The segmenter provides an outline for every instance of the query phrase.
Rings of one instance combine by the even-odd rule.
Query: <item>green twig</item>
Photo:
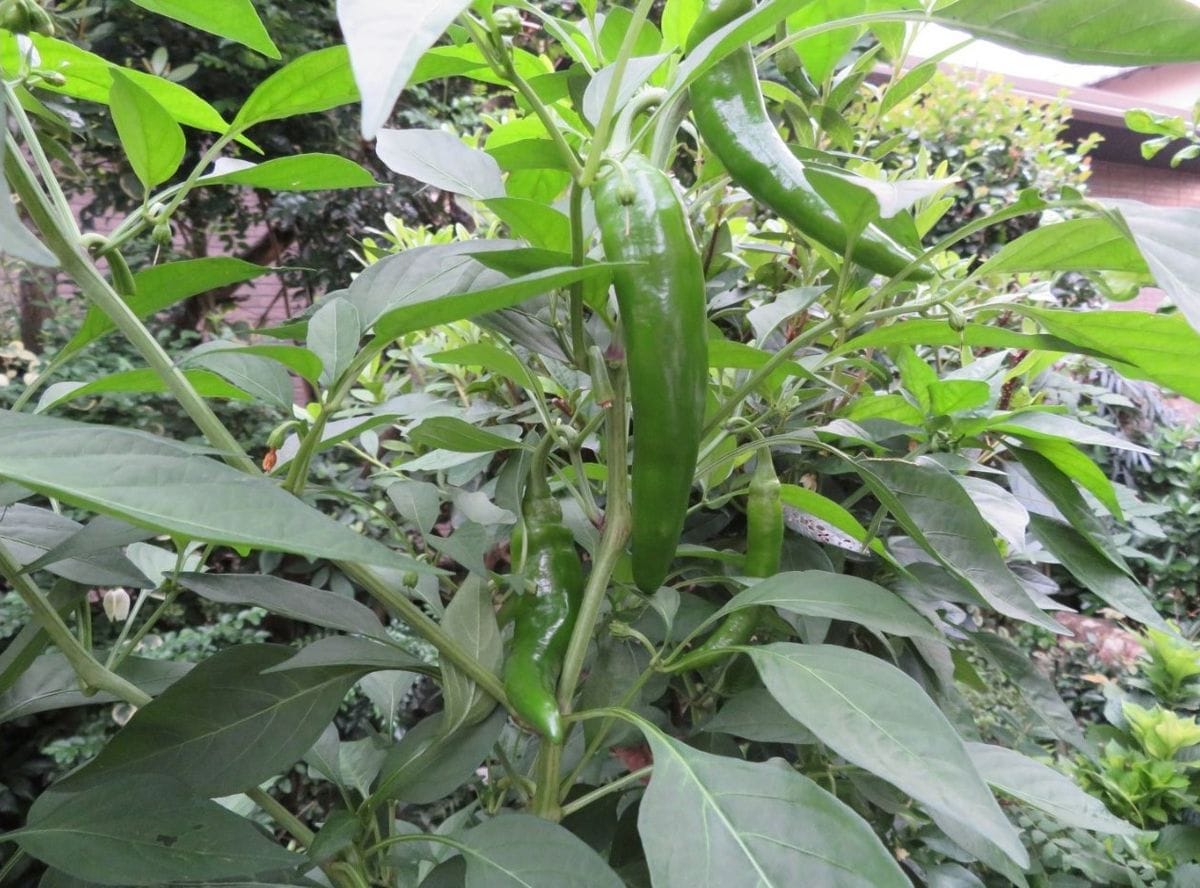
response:
[[[562,815],[566,817],[584,808],[607,795],[620,791],[630,784],[638,781],[650,775],[653,770],[653,765],[648,765],[635,771],[631,772],[584,795],[562,806]]]
[[[246,795],[280,826],[296,839],[299,844],[306,848],[310,847],[315,837],[315,833],[277,800],[260,787],[254,787],[245,791]]]

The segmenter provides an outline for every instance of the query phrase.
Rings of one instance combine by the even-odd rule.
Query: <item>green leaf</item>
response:
[[[65,81],[61,86],[39,83],[39,89],[107,105],[115,70],[140,87],[163,106],[178,123],[204,130],[224,134],[229,125],[213,106],[182,85],[146,72],[119,67],[66,41],[37,34],[25,35],[33,44],[41,59],[42,67],[64,74]],[[21,53],[14,34],[0,30],[0,63],[10,72],[20,68]]]
[[[125,301],[141,320],[184,299],[208,291],[237,284],[273,272],[272,268],[258,265],[234,258],[211,257],[166,263],[141,270],[134,275],[135,294]],[[114,329],[111,320],[96,307],[90,306],[83,323],[62,351],[63,355],[73,354]]]
[[[182,586],[209,600],[221,603],[257,606],[288,618],[327,628],[379,638],[387,638],[386,631],[373,611],[348,596],[266,575],[242,574],[211,574],[182,572],[176,578]]]
[[[1005,245],[977,271],[977,275],[1048,271],[1060,272],[1109,270],[1148,273],[1146,262],[1127,234],[1105,216],[1072,219],[1034,229]]]
[[[339,23],[348,47],[355,78],[362,92],[362,133],[365,139],[373,139],[390,117],[394,104],[405,87],[422,56],[437,40],[458,15],[470,5],[470,0],[394,0],[382,7],[374,0],[339,0],[337,7]]]
[[[712,619],[717,619],[735,611],[754,606],[773,606],[793,613],[857,623],[878,631],[904,637],[940,638],[930,623],[896,594],[867,580],[848,575],[810,570],[781,573],[757,583],[735,595]]]
[[[0,509],[0,540],[13,558],[22,565],[28,565],[77,534],[83,527],[78,522],[50,510],[17,503]],[[111,549],[105,551],[95,551],[50,562],[43,566],[51,573],[88,586],[128,586],[138,588],[149,588],[154,586],[135,565],[119,550]]]
[[[114,393],[162,393],[168,390],[160,375],[151,368],[123,371],[99,378],[88,383],[62,382],[51,384],[40,397],[37,409],[38,414],[48,412],[62,405],[81,398]],[[185,370],[183,374],[201,397],[248,401],[253,397],[248,393],[207,370]]]
[[[356,101],[359,95],[350,69],[348,52],[344,46],[333,46],[307,53],[291,61],[257,86],[240,109],[232,124],[233,129],[241,131],[263,122],[327,110]]]
[[[0,253],[38,265],[55,268],[58,264],[58,260],[23,224],[14,205],[6,178],[0,173]],[[0,133],[8,133],[6,109],[0,105]],[[3,163],[5,150],[4,141],[0,140],[0,169]]]
[[[802,40],[793,45],[814,82],[818,84],[824,83],[832,74],[835,66],[852,46],[861,33],[864,26],[860,24],[846,28],[831,30]],[[789,31],[794,31],[842,18],[859,15],[867,11],[867,0],[815,0],[788,19]]]
[[[444,713],[438,713],[423,720],[405,734],[398,744],[391,748],[380,772],[379,784],[371,799],[372,806],[386,799],[397,799],[413,804],[427,804],[440,800],[461,786],[489,754],[507,720],[507,711],[498,707],[490,717],[470,727],[448,734],[443,729]]]
[[[1168,631],[1166,623],[1157,612],[1144,589],[1126,573],[1096,552],[1094,546],[1075,529],[1040,515],[1031,515],[1031,529],[1034,535],[1079,583],[1116,610],[1148,626]]]
[[[1200,10],[1186,0],[1145,0],[1134,6],[1120,0],[960,0],[934,15],[938,21],[981,38],[1026,52],[1074,62],[1115,65],[1128,67],[1200,60]]]
[[[6,443],[0,450],[0,475],[70,504],[123,519],[136,525],[218,545],[244,546],[428,572],[429,566],[393,551],[335,522],[281,489],[268,478],[251,476],[197,453],[195,449],[171,440],[131,430],[0,411],[0,435]]]
[[[570,222],[567,216],[550,206],[539,202],[523,198],[503,197],[486,200],[486,206],[506,224],[513,235],[529,242],[531,246],[569,253],[571,239]]]
[[[186,141],[181,127],[161,104],[116,68],[111,71],[112,85],[109,95],[109,104],[114,124],[129,162],[144,187],[148,190],[170,179],[177,171],[186,151]]]
[[[368,170],[347,158],[327,153],[308,153],[269,160],[258,164],[227,159],[217,164],[212,172],[202,177],[197,184],[203,185],[234,185],[268,190],[297,192],[374,187],[380,185]]]
[[[1137,831],[1135,827],[1111,814],[1101,800],[1085,792],[1068,777],[1055,769],[1004,747],[979,743],[968,743],[967,748],[972,760],[985,780],[996,789],[1030,806],[1049,814],[1065,826],[1113,835],[1134,835]]]
[[[424,421],[409,432],[409,440],[416,445],[432,449],[441,449],[465,453],[485,453],[525,448],[519,440],[494,433],[454,417],[434,417]]]
[[[467,885],[491,888],[560,888],[569,884],[573,888],[622,888],[625,884],[589,845],[558,824],[531,815],[511,813],[493,818],[457,837],[464,846]]]
[[[974,768],[960,739],[946,718],[915,681],[896,668],[861,651],[826,645],[783,644],[753,647],[747,650],[768,689],[783,707],[838,755],[897,786],[924,806],[939,825],[953,824],[989,842],[1020,867],[1028,866],[1028,856],[1017,835]]]
[[[461,585],[445,611],[441,624],[442,628],[459,646],[493,674],[498,676],[503,663],[503,646],[489,587],[475,576]],[[488,716],[496,706],[496,701],[476,685],[475,681],[447,661],[442,668],[442,687],[445,700],[443,730],[451,734],[460,729],[477,723]]]
[[[382,670],[407,671],[436,675],[437,671],[427,664],[393,644],[351,636],[329,636],[308,644],[290,657],[275,665],[268,668],[266,672],[279,672],[331,667],[351,667],[360,672],[370,672]]]
[[[1114,435],[1094,426],[1064,415],[1042,411],[1029,411],[1010,415],[988,425],[991,429],[1004,432],[1025,439],[1058,439],[1076,443],[1114,448],[1148,455],[1152,455],[1153,451],[1132,442],[1126,438]]]
[[[6,835],[31,855],[72,876],[105,884],[146,885],[234,877],[297,866],[304,858],[278,846],[263,834],[255,824],[206,799],[194,797],[180,781],[163,775],[139,775],[138,779],[117,784],[103,784],[65,797],[45,793],[31,807],[26,827]]]
[[[710,754],[688,746],[639,720],[640,725],[653,751],[654,771],[639,808],[638,827],[653,883],[662,886],[719,885],[723,888],[782,888],[799,885],[826,885],[841,888],[906,888],[910,883],[868,824],[851,809],[779,759],[759,764]]]
[[[376,154],[392,171],[436,188],[480,200],[505,197],[505,188],[498,163],[485,152],[468,146],[452,133],[436,129],[383,129],[377,134]]]
[[[362,332],[362,324],[354,304],[343,297],[337,297],[323,303],[308,321],[306,345],[321,361],[323,368],[320,375],[320,384],[327,387],[333,385],[352,362],[357,352]]]
[[[782,484],[781,489],[781,499],[785,505],[812,515],[873,551],[881,557],[898,567],[891,555],[887,552],[881,541],[876,538],[847,510],[839,504],[820,494],[798,485]]]
[[[237,42],[274,59],[280,58],[280,54],[270,37],[250,0],[132,0],[135,4],[150,11],[190,25],[200,30]]]
[[[1088,754],[1093,751],[1079,726],[1071,709],[1063,700],[1052,680],[1043,673],[1025,651],[1001,636],[981,631],[972,634],[971,639],[989,662],[1001,671],[1016,689],[1031,711],[1061,740]]]
[[[994,542],[992,532],[967,493],[947,470],[932,463],[916,464],[899,460],[866,460],[854,464],[881,503],[885,505],[905,530],[944,567],[972,588],[1000,613],[1062,634],[1066,631],[1039,609],[1005,563]]]
[[[1194,247],[1196,229],[1200,222],[1200,211],[1186,207],[1158,207],[1134,201],[1111,201],[1119,210],[1145,260],[1154,279],[1188,320],[1194,329],[1200,330],[1200,282],[1196,279],[1200,271],[1200,260],[1196,255]]]
[[[117,702],[118,698],[104,690],[88,696],[81,689],[78,676],[68,661],[60,653],[49,653],[36,658],[29,667],[0,697],[0,723],[41,712],[77,707]],[[116,672],[151,695],[159,694],[189,671],[191,664],[162,660],[152,660],[136,657],[127,657]]]
[[[286,371],[276,362],[248,353],[244,349],[221,342],[211,342],[203,345],[184,358],[180,365],[202,367],[217,374],[258,400],[290,414],[295,397],[291,380]]]
[[[817,740],[810,731],[789,715],[786,711],[765,688],[756,687],[736,694],[727,700],[714,716],[699,727],[697,731],[722,733],[752,741],[768,743],[813,744]]]
[[[1115,546],[1093,512],[1067,475],[1058,468],[1054,460],[1038,451],[1016,448],[1013,452],[1036,485],[1066,520],[1073,527],[1091,543],[1096,553],[1128,573],[1128,567],[1120,556],[1114,553]],[[1089,464],[1094,465],[1087,457],[1080,454]],[[1064,445],[1077,453],[1071,445]]]
[[[36,620],[30,620],[16,634],[9,638],[5,647],[0,653],[0,722],[4,719],[2,714],[9,706],[20,705],[25,696],[6,701],[4,693],[27,672],[49,644],[49,636]],[[76,606],[86,593],[86,587],[73,583],[56,583],[47,596],[49,606],[63,618]]]
[[[331,721],[347,691],[363,672],[355,667],[331,667],[263,673],[291,656],[293,649],[278,645],[256,644],[230,647],[197,665],[152,702],[143,707],[88,765],[51,787],[55,796],[97,786],[112,786],[115,779],[133,785],[149,774],[175,775],[204,797],[227,796],[257,785],[299,760]]]
[[[1052,335],[1072,344],[1074,348],[1048,350],[1073,351],[1108,356],[1108,361],[1127,377],[1150,380],[1194,400],[1200,399],[1200,376],[1193,369],[1200,361],[1200,335],[1183,316],[1155,314],[1137,311],[1065,311],[1013,305],[1015,310],[1034,319]]]
[[[687,37],[699,16],[704,5],[703,0],[666,0],[661,17],[661,27],[665,50],[686,45]]]
[[[1025,456],[1031,451],[1053,465],[1060,473],[1072,479],[1094,495],[1118,520],[1123,520],[1121,507],[1112,483],[1095,462],[1070,442],[1051,439],[1031,439],[1026,442],[1027,449],[1017,448],[1013,449],[1026,467],[1031,468]],[[1071,523],[1080,526],[1076,519],[1086,522],[1085,514],[1091,516],[1090,507],[1071,518]],[[1053,499],[1061,510],[1064,504],[1058,503],[1054,493],[1039,481],[1039,487]]]
[[[987,404],[991,399],[991,389],[987,383],[979,380],[953,379],[935,380],[929,387],[930,411],[932,416],[948,416],[973,411]]]

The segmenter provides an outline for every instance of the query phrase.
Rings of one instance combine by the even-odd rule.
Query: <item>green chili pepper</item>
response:
[[[779,572],[785,527],[780,483],[773,466],[769,450],[765,445],[760,451],[748,491],[746,511],[747,527],[747,545],[743,570],[747,576],[766,578]],[[732,647],[743,645],[750,640],[764,615],[764,607],[751,607],[732,612],[709,636],[702,645],[679,660],[671,667],[671,671],[682,671],[705,667],[719,660]]]
[[[618,170],[600,180],[593,188],[593,199],[606,257],[611,261],[642,263],[637,267],[614,272],[630,384],[633,416],[632,531],[633,576],[638,588],[650,595],[661,585],[673,560],[684,521],[702,433],[708,366],[707,358],[705,282],[700,257],[683,206],[670,179],[641,155],[632,153]]]
[[[847,251],[849,235],[838,214],[808,181],[803,164],[792,152],[780,136],[765,107],[751,48],[747,45],[736,49],[697,78],[690,88],[692,111],[700,136],[726,168],[734,181],[758,200],[812,239],[841,254]],[[914,260],[914,255],[877,225],[869,225],[854,243],[852,260],[873,271],[894,276]],[[753,0],[706,0],[704,9],[688,38],[688,51],[719,28],[753,9]],[[915,280],[927,280],[931,275],[927,270],[917,269],[908,275]]]
[[[504,670],[505,690],[514,712],[538,732],[556,745],[563,740],[563,725],[556,697],[558,675],[578,613],[584,586],[583,570],[572,533],[562,522],[562,510],[551,492],[545,472],[551,439],[549,435],[540,443],[534,459],[523,502],[523,530],[513,534],[512,546],[513,560],[528,586],[516,606],[513,641]]]

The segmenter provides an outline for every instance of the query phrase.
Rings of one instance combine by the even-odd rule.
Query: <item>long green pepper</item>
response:
[[[743,568],[746,577],[767,578],[779,572],[785,527],[780,484],[768,449],[765,445],[760,450],[748,490],[746,509],[747,529],[747,546]],[[716,662],[726,655],[729,648],[743,645],[750,640],[764,615],[764,607],[750,607],[733,612],[714,630],[701,646],[683,657],[671,667],[672,672],[703,668]]]
[[[850,240],[846,227],[832,206],[817,191],[806,177],[804,165],[783,141],[766,110],[751,49],[748,44],[735,50],[698,77],[690,88],[692,110],[699,135],[727,169],[733,181],[804,234],[844,256]],[[874,223],[855,240],[852,257],[855,262],[875,272],[894,276],[915,260],[914,254]],[[688,51],[729,22],[753,10],[754,0],[706,0],[702,13],[688,36]],[[912,280],[928,280],[930,272],[919,268],[909,273]]]
[[[639,265],[614,272],[631,393],[634,437],[632,479],[632,556],[634,581],[643,592],[651,595],[663,582],[674,557],[685,518],[702,433],[708,368],[707,358],[705,280],[700,256],[683,206],[669,177],[638,153],[631,153],[616,170],[605,176],[593,187],[593,202],[607,260]]]
[[[514,712],[540,734],[556,745],[563,742],[564,730],[556,696],[559,673],[581,603],[585,581],[573,534],[562,522],[562,510],[551,491],[545,473],[550,436],[538,446],[522,503],[523,529],[513,535],[511,546],[514,562],[528,586],[520,595],[515,609],[513,641],[504,670],[505,691]]]

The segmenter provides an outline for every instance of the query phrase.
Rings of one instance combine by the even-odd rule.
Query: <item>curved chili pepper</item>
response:
[[[834,251],[845,254],[850,240],[845,225],[835,211],[808,180],[803,163],[794,155],[779,134],[766,109],[751,49],[748,45],[735,50],[698,77],[690,88],[692,110],[698,132],[738,185],[806,235]],[[915,259],[913,253],[873,223],[854,242],[852,259],[869,270],[895,276]],[[688,51],[718,29],[754,8],[753,0],[706,0],[704,9],[688,37]],[[907,276],[914,280],[928,280],[931,273],[918,267]]]
[[[760,451],[748,491],[746,511],[747,523],[747,546],[743,570],[747,576],[766,578],[779,572],[785,527],[780,483],[773,466],[768,448],[764,446]],[[764,615],[764,607],[750,607],[730,613],[700,647],[683,657],[671,667],[671,671],[682,671],[705,667],[719,660],[732,647],[743,645],[750,640]]]
[[[521,594],[515,609],[514,636],[504,671],[505,692],[515,713],[553,744],[563,742],[564,730],[556,696],[558,676],[579,609],[584,587],[583,569],[571,531],[562,523],[562,509],[552,494],[544,474],[549,435],[538,448],[523,501],[523,531],[513,534],[512,547],[513,559],[526,581],[527,590]]]
[[[634,583],[648,595],[659,588],[673,560],[685,518],[702,433],[708,366],[707,356],[705,282],[700,257],[683,206],[669,177],[642,156],[633,152],[616,172],[606,176],[593,187],[593,199],[606,257],[612,262],[639,263],[638,267],[621,269],[613,273],[630,381],[633,421],[632,512],[632,555]]]

